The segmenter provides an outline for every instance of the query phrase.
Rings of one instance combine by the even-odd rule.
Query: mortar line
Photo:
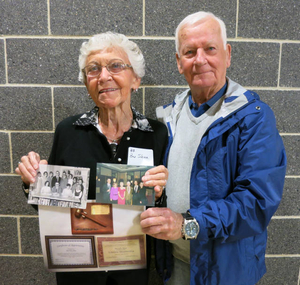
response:
[[[37,215],[8,215],[0,214],[0,218],[5,217],[20,218],[20,217],[25,218],[37,218],[39,217],[37,213]]]
[[[239,0],[237,0],[236,15],[236,25],[235,38],[238,38],[238,24],[239,10]]]
[[[17,226],[18,238],[19,254],[22,254],[21,241],[21,237],[20,222],[20,217],[17,217]]]
[[[52,133],[55,131],[51,130],[46,131],[44,130],[0,130],[0,133],[9,133],[7,132],[12,133]]]
[[[47,18],[48,26],[48,35],[51,35],[51,27],[50,12],[50,0],[47,0],[47,14],[48,20]]]
[[[54,108],[55,110],[54,103],[54,87],[51,87],[51,96],[52,112],[52,125],[53,123],[52,128],[53,132],[55,129],[55,112]]]
[[[64,35],[54,35],[50,34],[52,35],[10,35],[0,36],[0,39],[10,39],[8,38],[17,39],[78,39],[82,40],[87,39],[93,35],[78,36],[74,35],[70,36]],[[227,38],[228,41],[239,42],[243,42],[274,43],[293,43],[300,44],[300,40],[296,40],[276,39],[271,39],[249,38],[243,38],[239,37],[235,38],[229,38],[231,37]],[[172,36],[127,36],[128,38],[133,40],[136,39],[162,40],[170,40],[174,41],[176,37]]]
[[[12,147],[11,132],[8,132],[9,146],[9,152],[10,160],[11,168],[10,166],[11,170],[11,173],[15,172],[12,170],[14,170],[13,163]]]
[[[265,257],[268,258],[288,258],[286,257],[291,258],[300,258],[300,254],[266,254]]]
[[[272,219],[277,220],[283,220],[287,219],[294,220],[300,219],[300,216],[273,216]]]
[[[143,92],[142,93],[143,98],[142,96],[143,108],[143,113],[145,116],[145,110],[146,112],[145,108],[146,104],[145,106],[145,89],[143,86],[143,90],[142,88]]]
[[[4,57],[5,73],[5,81],[7,85],[8,83],[8,71],[7,56],[7,47],[6,38],[4,38]]]
[[[41,254],[0,254],[0,256],[7,257],[43,257],[43,255]]]
[[[145,11],[146,9],[145,5],[146,7],[146,2],[147,1],[143,0],[143,7],[142,18],[143,16],[142,25],[143,25],[142,30],[142,35],[145,36],[145,20],[146,13]]]
[[[33,84],[29,83],[27,84],[21,83],[23,84],[14,83],[12,84],[0,84],[0,87],[33,87],[52,88],[50,87],[57,88],[85,88],[85,86],[83,85],[71,85],[73,84],[68,85],[62,84],[63,85],[53,84]],[[278,91],[300,91],[300,87],[273,87],[253,86],[244,86],[244,88],[252,90],[259,90]],[[141,84],[141,87],[150,88],[189,88],[189,86],[187,85],[147,85]]]
[[[282,43],[280,43],[279,57],[278,70],[277,86],[279,89],[280,85],[280,80],[281,66],[282,50]]]

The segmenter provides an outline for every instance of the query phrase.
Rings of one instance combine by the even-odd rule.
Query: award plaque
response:
[[[98,237],[97,240],[98,244],[98,248],[99,266],[107,266],[137,264],[146,265],[145,240],[145,235],[134,235],[136,236],[114,237],[110,238]]]
[[[114,232],[113,227],[112,204],[91,203],[87,203],[87,208],[83,210],[84,209],[71,209],[71,218],[72,234],[113,234]]]

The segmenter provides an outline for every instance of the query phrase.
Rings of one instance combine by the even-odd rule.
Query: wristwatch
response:
[[[198,235],[200,228],[198,223],[195,218],[191,216],[189,212],[187,211],[186,213],[182,213],[183,218],[182,229],[181,227],[182,237],[185,241],[186,240],[196,239]]]

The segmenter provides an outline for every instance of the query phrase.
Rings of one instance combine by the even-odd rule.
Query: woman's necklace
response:
[[[115,139],[113,139],[106,137],[107,141],[108,140],[113,156],[115,157],[117,152],[118,146],[118,141],[123,137],[121,136]]]
[[[112,139],[106,136],[107,140],[110,141],[112,142],[110,143],[117,144],[120,139],[121,139],[123,135],[122,136],[115,138],[117,139]]]
[[[99,124],[101,132],[106,138],[110,146],[113,156],[115,157],[117,152],[118,146],[118,141],[120,141],[123,136],[123,134],[120,136],[114,139],[110,138],[104,134],[102,130],[104,129],[102,128],[101,127],[101,121],[99,116]]]

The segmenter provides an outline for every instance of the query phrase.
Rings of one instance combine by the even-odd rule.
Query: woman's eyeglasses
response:
[[[113,74],[117,74],[128,68],[132,68],[132,66],[128,64],[125,64],[123,61],[114,59],[110,61],[109,61],[107,65],[106,66],[102,66],[95,63],[88,65],[82,69],[82,70],[86,76],[92,77],[96,77],[100,75],[98,74],[101,74],[103,68],[105,67],[109,73]]]

